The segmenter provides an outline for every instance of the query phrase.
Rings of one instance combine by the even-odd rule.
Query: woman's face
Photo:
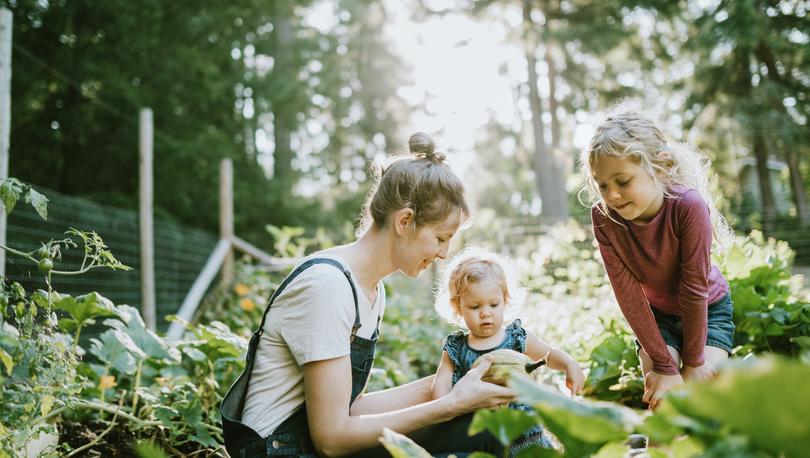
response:
[[[429,266],[438,258],[443,259],[447,257],[450,242],[460,226],[462,221],[462,212],[458,209],[454,209],[443,222],[407,228],[399,237],[400,242],[395,249],[396,263],[399,270],[410,277],[415,277],[423,270]]]

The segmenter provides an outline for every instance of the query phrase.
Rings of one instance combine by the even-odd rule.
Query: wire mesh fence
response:
[[[117,304],[128,304],[141,309],[138,212],[102,205],[85,199],[64,195],[37,186],[37,190],[48,197],[48,221],[42,220],[30,206],[20,202],[8,218],[7,245],[21,251],[30,251],[38,248],[45,240],[66,238],[65,231],[71,228],[98,233],[118,260],[133,269],[129,271],[114,271],[107,269],[95,269],[77,276],[54,275],[52,280],[53,288],[62,293],[80,295],[95,291]],[[217,237],[210,233],[165,220],[155,218],[154,227],[155,248],[156,312],[158,330],[164,331],[168,326],[164,316],[175,313],[217,242]],[[47,288],[43,277],[35,263],[7,254],[6,272],[9,279],[20,283],[28,290]],[[76,270],[80,268],[84,249],[80,246],[63,252],[62,261],[57,261],[55,268],[59,270]]]

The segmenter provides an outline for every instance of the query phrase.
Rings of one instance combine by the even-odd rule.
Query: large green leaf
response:
[[[21,188],[18,181],[13,178],[7,178],[0,183],[0,201],[6,210],[6,214],[8,214],[12,211],[20,196]]]
[[[539,423],[539,419],[535,416],[527,412],[508,408],[495,409],[497,410],[484,409],[478,410],[475,414],[469,428],[468,434],[472,436],[484,431],[488,431],[496,437],[504,446],[508,446],[512,442],[528,430]]]
[[[203,352],[213,361],[224,358],[231,358],[240,357],[245,354],[247,347],[247,341],[240,336],[232,332],[228,326],[221,322],[215,321],[208,325],[196,324],[198,325],[192,325],[173,315],[169,320],[174,320],[182,323],[189,330],[194,334],[195,340],[183,342],[182,347],[192,346]]]
[[[43,220],[47,220],[47,208],[48,198],[42,194],[38,192],[32,188],[29,188],[25,196],[26,202],[31,204],[39,215]]]
[[[13,358],[4,350],[0,347],[0,361],[3,365],[6,371],[7,375],[11,375],[14,365]]]
[[[717,423],[747,437],[756,448],[789,458],[807,456],[807,451],[810,446],[810,424],[807,420],[807,414],[810,407],[810,391],[804,388],[810,377],[810,366],[797,362],[771,356],[765,358],[740,362],[721,372],[717,379],[709,383],[689,384],[671,393],[665,400],[680,414]]]
[[[642,422],[640,416],[632,410],[615,404],[572,399],[548,387],[539,384],[527,376],[517,374],[510,379],[509,385],[517,391],[520,401],[533,406],[545,424],[560,440],[566,448],[566,452],[575,456],[585,456],[594,453],[606,443],[625,440],[630,432]]]
[[[167,458],[168,456],[163,450],[156,445],[152,443],[148,442],[139,442],[135,447],[135,452],[139,458]]]
[[[385,427],[380,441],[393,458],[431,458],[431,455],[425,450],[409,438],[403,435],[386,428]]]
[[[65,311],[79,324],[83,324],[93,318],[108,317],[117,316],[115,308],[111,301],[95,292],[75,297],[67,296],[63,296],[54,305],[55,308]]]
[[[165,341],[152,331],[147,328],[138,310],[128,305],[120,305],[116,307],[116,313],[121,321],[115,320],[106,320],[104,323],[111,327],[127,334],[132,340],[141,350],[152,358],[159,359],[169,359],[175,361],[180,361],[179,350],[169,348]]]
[[[119,330],[110,329],[101,334],[98,338],[91,339],[91,345],[90,352],[101,360],[115,368],[121,373],[126,374],[134,374],[136,368],[137,360],[145,359],[146,355],[127,334]]]

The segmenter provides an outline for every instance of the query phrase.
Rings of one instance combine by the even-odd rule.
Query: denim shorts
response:
[[[735,327],[733,320],[733,303],[728,293],[718,301],[708,306],[708,328],[706,345],[726,350],[730,355],[732,350]],[[655,319],[664,341],[669,346],[682,353],[683,347],[683,338],[682,321],[679,316],[666,313],[651,307]],[[637,351],[641,349],[640,344],[636,339]]]

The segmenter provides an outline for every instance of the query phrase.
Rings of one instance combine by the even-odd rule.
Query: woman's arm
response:
[[[450,359],[447,351],[443,351],[441,360],[434,379],[432,389],[432,399],[437,399],[444,396],[450,392],[452,387],[452,378],[454,366]]]
[[[431,392],[435,375],[431,375],[421,379],[402,385],[388,389],[367,393],[360,394],[351,407],[350,416],[373,414],[397,410],[421,403],[427,402],[433,399]]]
[[[304,382],[308,420],[311,436],[316,449],[322,456],[343,456],[378,445],[378,440],[384,427],[406,434],[420,428],[445,421],[480,408],[493,406],[510,402],[516,398],[510,389],[480,381],[481,377],[489,367],[489,362],[482,364],[463,377],[447,395],[439,399],[393,411],[366,415],[350,416],[348,407],[351,393],[351,366],[349,356],[313,362],[304,365]]]

